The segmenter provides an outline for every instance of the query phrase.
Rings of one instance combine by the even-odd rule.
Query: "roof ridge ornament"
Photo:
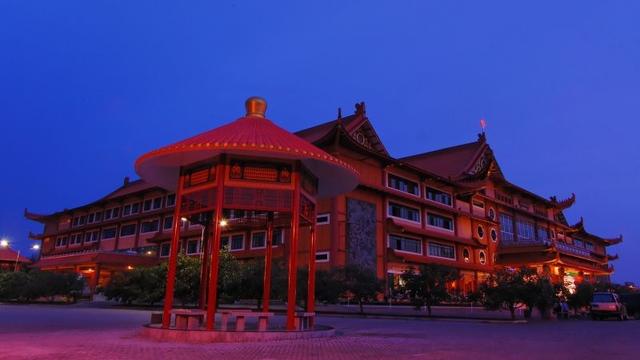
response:
[[[267,103],[265,99],[257,96],[253,96],[248,98],[245,102],[246,116],[251,116],[264,118],[267,108]]]

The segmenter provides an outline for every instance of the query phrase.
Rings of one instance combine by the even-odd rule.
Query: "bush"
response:
[[[0,273],[0,300],[8,301],[31,302],[45,297],[48,301],[53,301],[56,296],[64,297],[68,301],[76,301],[81,294],[84,286],[84,279],[79,275],[72,273],[60,273],[36,271],[22,272],[12,272]]]

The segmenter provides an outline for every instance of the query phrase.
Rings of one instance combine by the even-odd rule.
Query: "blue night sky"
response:
[[[578,201],[566,214],[572,224],[583,214],[588,231],[604,236],[626,235],[624,243],[609,250],[620,255],[613,280],[640,282],[640,267],[632,265],[640,256],[638,209],[640,113],[640,1],[564,1],[538,2],[446,1],[322,1],[310,6],[309,2],[236,1],[232,2],[114,1],[33,1],[5,0],[0,3],[0,133],[2,137],[0,233],[26,252],[29,247],[28,231],[41,232],[42,227],[23,218],[23,208],[44,214],[92,201],[120,186],[124,176],[134,177],[133,162],[142,153],[230,121],[244,114],[243,101],[250,95],[264,96],[269,102],[268,116],[287,129],[296,130],[335,118],[337,106],[350,114],[356,102],[365,101],[369,117],[391,154],[398,157],[475,140],[481,117],[488,119],[488,139],[508,180],[544,196],[568,197],[574,191]]]

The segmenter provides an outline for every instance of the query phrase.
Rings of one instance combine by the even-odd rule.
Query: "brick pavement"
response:
[[[148,312],[142,311],[35,306],[0,306],[0,359],[66,360],[85,359],[89,360],[204,359],[396,359],[546,359],[550,358],[573,359],[634,359],[640,351],[636,338],[640,331],[640,321],[617,322],[613,321],[597,322],[586,321],[538,322],[527,324],[489,324],[468,322],[331,318],[320,318],[321,323],[334,326],[339,330],[339,335],[326,339],[234,344],[206,344],[202,345],[153,342],[136,336],[140,323],[148,319]]]

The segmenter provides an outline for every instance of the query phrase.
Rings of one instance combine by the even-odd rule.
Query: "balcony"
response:
[[[525,240],[520,239],[516,241],[517,240],[508,240],[502,239],[500,242],[500,247],[521,247],[542,246],[549,247],[552,243],[548,240],[539,240],[535,239]]]
[[[591,251],[587,250],[587,249],[566,244],[561,242],[557,242],[556,244],[556,248],[562,252],[580,256],[586,258],[591,258]]]

